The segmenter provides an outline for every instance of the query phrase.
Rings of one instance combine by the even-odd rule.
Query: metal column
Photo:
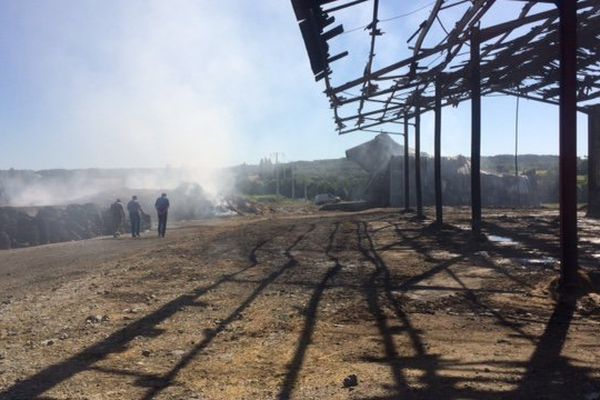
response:
[[[558,4],[560,16],[560,116],[559,139],[559,164],[560,220],[561,258],[561,287],[564,291],[575,287],[577,280],[578,255],[577,242],[577,134],[576,127],[577,99],[576,95],[577,85],[577,68],[576,63],[577,41],[577,0],[560,0]]]
[[[441,168],[441,114],[442,110],[441,103],[441,78],[437,77],[435,84],[435,117],[434,140],[434,164],[435,188],[436,225],[437,224],[441,226],[443,222],[442,195]]]
[[[415,174],[416,196],[417,218],[423,218],[422,191],[421,182],[420,143],[420,105],[417,104],[415,111]]]
[[[472,218],[472,230],[475,235],[479,236],[481,232],[481,191],[480,168],[481,138],[481,89],[480,85],[481,81],[480,70],[480,32],[478,27],[472,27],[471,32],[470,62],[471,64],[471,116],[472,123],[471,128],[471,196]]]
[[[600,105],[592,106],[587,114],[588,118],[588,205],[587,216],[593,218],[600,218]]]
[[[408,212],[410,207],[410,201],[409,197],[410,193],[409,186],[409,156],[408,123],[408,119],[405,115],[404,120],[404,190],[405,208],[405,212]]]

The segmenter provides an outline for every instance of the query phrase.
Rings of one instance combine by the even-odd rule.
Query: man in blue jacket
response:
[[[165,235],[167,220],[168,211],[170,204],[168,199],[166,193],[162,193],[160,197],[156,200],[155,205],[158,217],[158,233],[159,237],[165,237]]]
[[[141,206],[137,200],[137,196],[134,195],[130,201],[128,202],[127,207],[129,214],[131,226],[131,231],[132,237],[140,237],[140,225],[142,209]]]

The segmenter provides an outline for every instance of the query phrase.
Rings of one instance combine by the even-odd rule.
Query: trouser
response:
[[[121,218],[113,218],[113,232],[111,233],[115,234],[119,233],[121,228],[122,222]]]
[[[158,213],[158,235],[164,238],[166,229],[167,219],[168,214],[166,212],[163,214]]]
[[[132,237],[136,237],[140,236],[140,217],[139,213],[130,213],[129,216],[130,214],[131,231]]]

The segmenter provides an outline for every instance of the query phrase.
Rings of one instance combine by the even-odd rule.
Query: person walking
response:
[[[131,231],[132,237],[140,237],[140,228],[141,214],[143,211],[140,204],[137,200],[137,196],[134,195],[130,201],[128,202],[127,207],[129,214],[131,226]]]
[[[155,208],[157,212],[158,218],[158,233],[159,237],[165,237],[166,226],[167,222],[168,211],[170,204],[168,199],[166,193],[162,193],[160,197],[156,200],[155,204]]]
[[[113,226],[112,225],[113,237],[117,238],[120,236],[120,232],[122,224],[125,218],[124,209],[120,199],[116,199],[116,201],[110,206],[110,210]]]

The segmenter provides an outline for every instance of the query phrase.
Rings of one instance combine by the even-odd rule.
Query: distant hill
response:
[[[252,195],[275,194],[277,189],[277,176],[279,176],[279,193],[287,197],[304,197],[313,198],[315,194],[329,192],[346,199],[360,199],[370,176],[356,163],[345,158],[308,161],[297,161],[275,165],[272,160],[265,158],[258,164],[243,164],[214,171],[210,179],[219,183],[213,187],[205,187],[207,182],[198,176],[197,171],[178,168],[87,169],[11,170],[0,170],[0,205],[30,206],[67,204],[89,199],[100,193],[109,193],[117,189],[173,189],[183,184],[197,183],[210,192],[233,192]],[[552,187],[558,173],[558,156],[525,154],[518,157],[519,173],[535,169],[538,176],[548,181],[549,193],[555,191]],[[481,164],[483,170],[503,174],[514,174],[514,155],[509,155],[482,156]],[[578,168],[582,183],[587,182],[587,159],[579,159]]]
[[[309,161],[297,161],[279,164],[281,168],[286,169],[293,168],[296,174],[312,177],[325,177],[349,175],[365,175],[364,170],[357,164],[345,158],[329,159]],[[274,171],[275,165],[271,160],[265,159],[261,163],[254,165],[244,164],[232,167],[226,169],[237,174],[255,174],[264,173],[270,171]]]
[[[236,191],[250,195],[257,195],[274,194],[277,190],[277,180],[279,176],[279,193],[284,196],[298,198],[311,198],[320,193],[331,193],[347,200],[361,198],[369,176],[358,164],[344,158],[312,161],[297,161],[275,165],[270,159],[264,159],[257,165],[250,165],[246,164],[226,169],[234,178],[234,187]]]
[[[544,155],[524,154],[518,156],[518,167],[520,172],[534,169],[538,171],[558,171],[559,159],[558,155]],[[497,155],[482,157],[481,165],[482,169],[502,173],[514,173],[514,155]],[[587,175],[587,158],[578,158],[578,175]]]

